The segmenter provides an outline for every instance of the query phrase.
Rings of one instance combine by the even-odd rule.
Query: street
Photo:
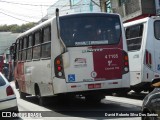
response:
[[[82,98],[72,99],[74,100],[70,101],[66,104],[61,103],[57,102],[56,98],[46,98],[46,102],[47,101],[45,106],[39,106],[37,100],[38,99],[34,96],[29,96],[24,100],[25,99],[20,99],[18,90],[15,89],[14,84],[15,83],[11,82],[12,88],[13,86],[16,93],[17,98],[18,106],[20,113],[26,113],[24,112],[31,113],[40,113],[40,117],[23,117],[19,119],[30,119],[49,120],[55,119],[58,120],[63,119],[68,120],[77,119],[81,120],[92,119],[114,119],[127,120],[129,119],[140,120],[140,117],[136,117],[136,115],[133,115],[133,117],[123,115],[126,113],[140,113],[141,109],[142,101],[146,94],[147,93],[142,93],[138,95],[137,95],[132,92],[131,92],[125,97],[107,96],[98,104],[93,104],[86,103],[84,99]],[[112,114],[118,113],[122,113],[120,112],[124,113],[119,116],[115,116]]]

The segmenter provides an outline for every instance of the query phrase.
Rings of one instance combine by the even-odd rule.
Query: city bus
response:
[[[142,91],[151,91],[152,89],[150,85],[150,84],[152,81],[152,79],[160,77],[160,52],[159,48],[160,44],[160,17],[154,16],[150,17],[148,17],[130,22],[124,24],[126,37],[127,44],[128,50],[129,62],[130,72],[131,90],[132,88],[135,92],[139,93]]]
[[[127,52],[127,48],[123,26],[119,14],[94,13],[81,13],[77,14],[73,14],[60,16],[58,15],[40,24],[21,34],[17,39],[15,43],[16,47],[15,52],[15,62],[14,78],[18,84],[21,98],[25,98],[27,94],[31,94],[37,96],[40,104],[42,105],[45,97],[48,96],[59,96],[61,99],[64,96],[71,96],[77,95],[84,96],[87,101],[91,101],[99,102],[103,97],[104,99],[106,93],[117,92],[121,91],[122,92],[126,91],[130,88],[129,73],[129,65]]]

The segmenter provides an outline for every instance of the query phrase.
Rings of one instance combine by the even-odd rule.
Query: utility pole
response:
[[[100,0],[100,4],[101,12],[106,12],[107,11],[106,6],[106,4],[107,0]]]

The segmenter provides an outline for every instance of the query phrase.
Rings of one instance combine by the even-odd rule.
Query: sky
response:
[[[40,20],[41,18],[47,14],[47,10],[49,7],[49,6],[54,4],[54,3],[59,0],[0,0],[0,25],[8,24],[6,25],[16,24],[20,25],[25,24],[29,22],[36,22]]]

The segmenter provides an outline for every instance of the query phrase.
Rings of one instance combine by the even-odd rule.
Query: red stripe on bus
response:
[[[93,54],[94,73],[95,74],[96,74],[95,76],[91,76],[95,81],[102,80],[109,80],[120,79],[122,78],[123,60],[123,56],[122,52],[123,50],[122,39],[121,39],[119,44],[117,45],[110,45],[100,46],[96,46],[92,47],[92,49],[96,49],[100,48],[102,49],[103,47],[103,50],[101,51],[94,51]],[[113,58],[116,57],[117,57],[118,55],[118,58]],[[109,55],[108,57],[107,59],[107,55]]]

